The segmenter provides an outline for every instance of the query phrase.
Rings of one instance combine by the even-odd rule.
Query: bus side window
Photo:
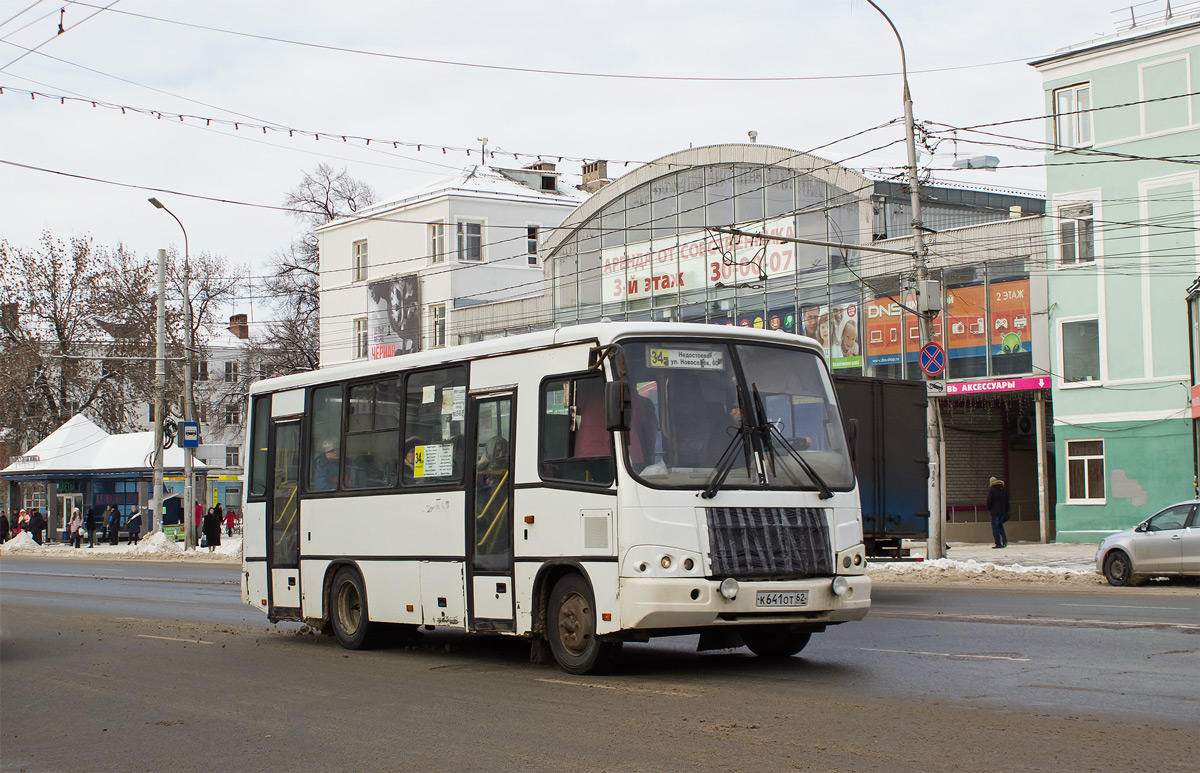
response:
[[[605,427],[603,403],[604,378],[597,376],[555,379],[543,383],[539,469],[542,479],[610,486],[615,478],[612,437]]]
[[[344,486],[349,490],[393,487],[397,481],[400,443],[399,426],[399,378],[394,378],[353,385],[349,390]]]
[[[336,489],[340,472],[342,405],[342,385],[336,385],[315,389],[312,393],[311,421],[309,427],[308,450],[309,458],[307,487],[309,491],[331,491]]]
[[[406,381],[405,401],[404,484],[411,486],[461,484],[464,466],[465,444],[462,437],[464,428],[467,385],[466,369],[460,365],[447,368],[410,374]]]

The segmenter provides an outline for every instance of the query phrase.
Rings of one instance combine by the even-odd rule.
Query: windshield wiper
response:
[[[756,384],[752,384],[752,390],[756,414],[757,429],[765,450],[773,456],[773,449],[770,438],[773,434],[819,489],[821,500],[832,498],[833,494],[826,483],[810,464],[800,454],[776,426],[767,419],[765,409],[758,390]]]
[[[732,436],[729,444],[724,451],[707,484],[700,496],[705,499],[710,499],[714,497],[732,469],[737,458],[739,450],[744,451],[749,430],[743,417],[737,432]]]

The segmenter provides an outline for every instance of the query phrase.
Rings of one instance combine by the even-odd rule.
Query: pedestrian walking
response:
[[[220,539],[221,523],[215,507],[208,510],[203,519],[203,526],[204,544],[209,550],[209,552],[214,552],[215,548],[220,545]]]
[[[993,550],[1007,547],[1008,542],[1003,523],[1009,519],[1009,493],[1005,486],[1003,481],[995,477],[991,477],[986,504],[991,517],[991,524],[994,541]]]
[[[194,507],[194,524],[193,537],[199,550],[200,535],[202,534],[202,521],[203,511],[199,502],[195,500]]]
[[[127,544],[138,544],[140,536],[141,516],[137,505],[135,505],[131,514],[127,522],[127,532],[128,530]]]
[[[28,521],[29,517],[27,511],[23,508],[19,510],[16,522],[13,529],[13,535],[14,537],[25,531],[28,531]]]
[[[120,511],[115,505],[111,505],[109,510],[109,514],[107,524],[107,535],[111,546],[117,546],[119,543]]]
[[[224,514],[224,522],[226,534],[227,537],[232,537],[233,528],[236,518],[235,512],[231,509]]]
[[[0,543],[6,542],[12,537],[10,524],[7,516],[4,510],[0,510]]]
[[[79,508],[73,508],[72,515],[68,527],[71,540],[74,549],[79,549],[84,531],[84,523],[82,514]]]
[[[95,547],[96,516],[94,506],[89,506],[86,513],[85,520],[85,525],[89,540],[89,549]]]

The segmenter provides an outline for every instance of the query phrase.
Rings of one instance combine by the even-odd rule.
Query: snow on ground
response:
[[[906,563],[894,562],[871,564],[868,569],[869,576],[875,581],[887,583],[925,583],[958,582],[978,584],[1000,582],[1083,585],[1104,585],[1104,579],[1092,569],[1039,566],[1029,566],[1021,564],[1001,565],[973,560],[936,559],[929,561]]]
[[[156,532],[133,544],[122,541],[119,545],[113,546],[106,542],[96,544],[94,548],[89,548],[86,539],[78,550],[71,545],[55,541],[40,545],[34,542],[29,532],[24,532],[0,546],[0,555],[35,555],[40,557],[57,558],[195,561],[210,561],[240,563],[242,540],[240,536],[228,537],[222,536],[222,543],[211,552],[206,549],[186,551],[181,543],[174,542],[161,532]]]

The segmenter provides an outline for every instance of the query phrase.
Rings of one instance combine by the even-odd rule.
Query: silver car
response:
[[[1100,543],[1096,556],[1096,568],[1112,586],[1135,585],[1152,576],[1200,576],[1200,500],[1192,500],[1167,507],[1134,527],[1108,536]]]

